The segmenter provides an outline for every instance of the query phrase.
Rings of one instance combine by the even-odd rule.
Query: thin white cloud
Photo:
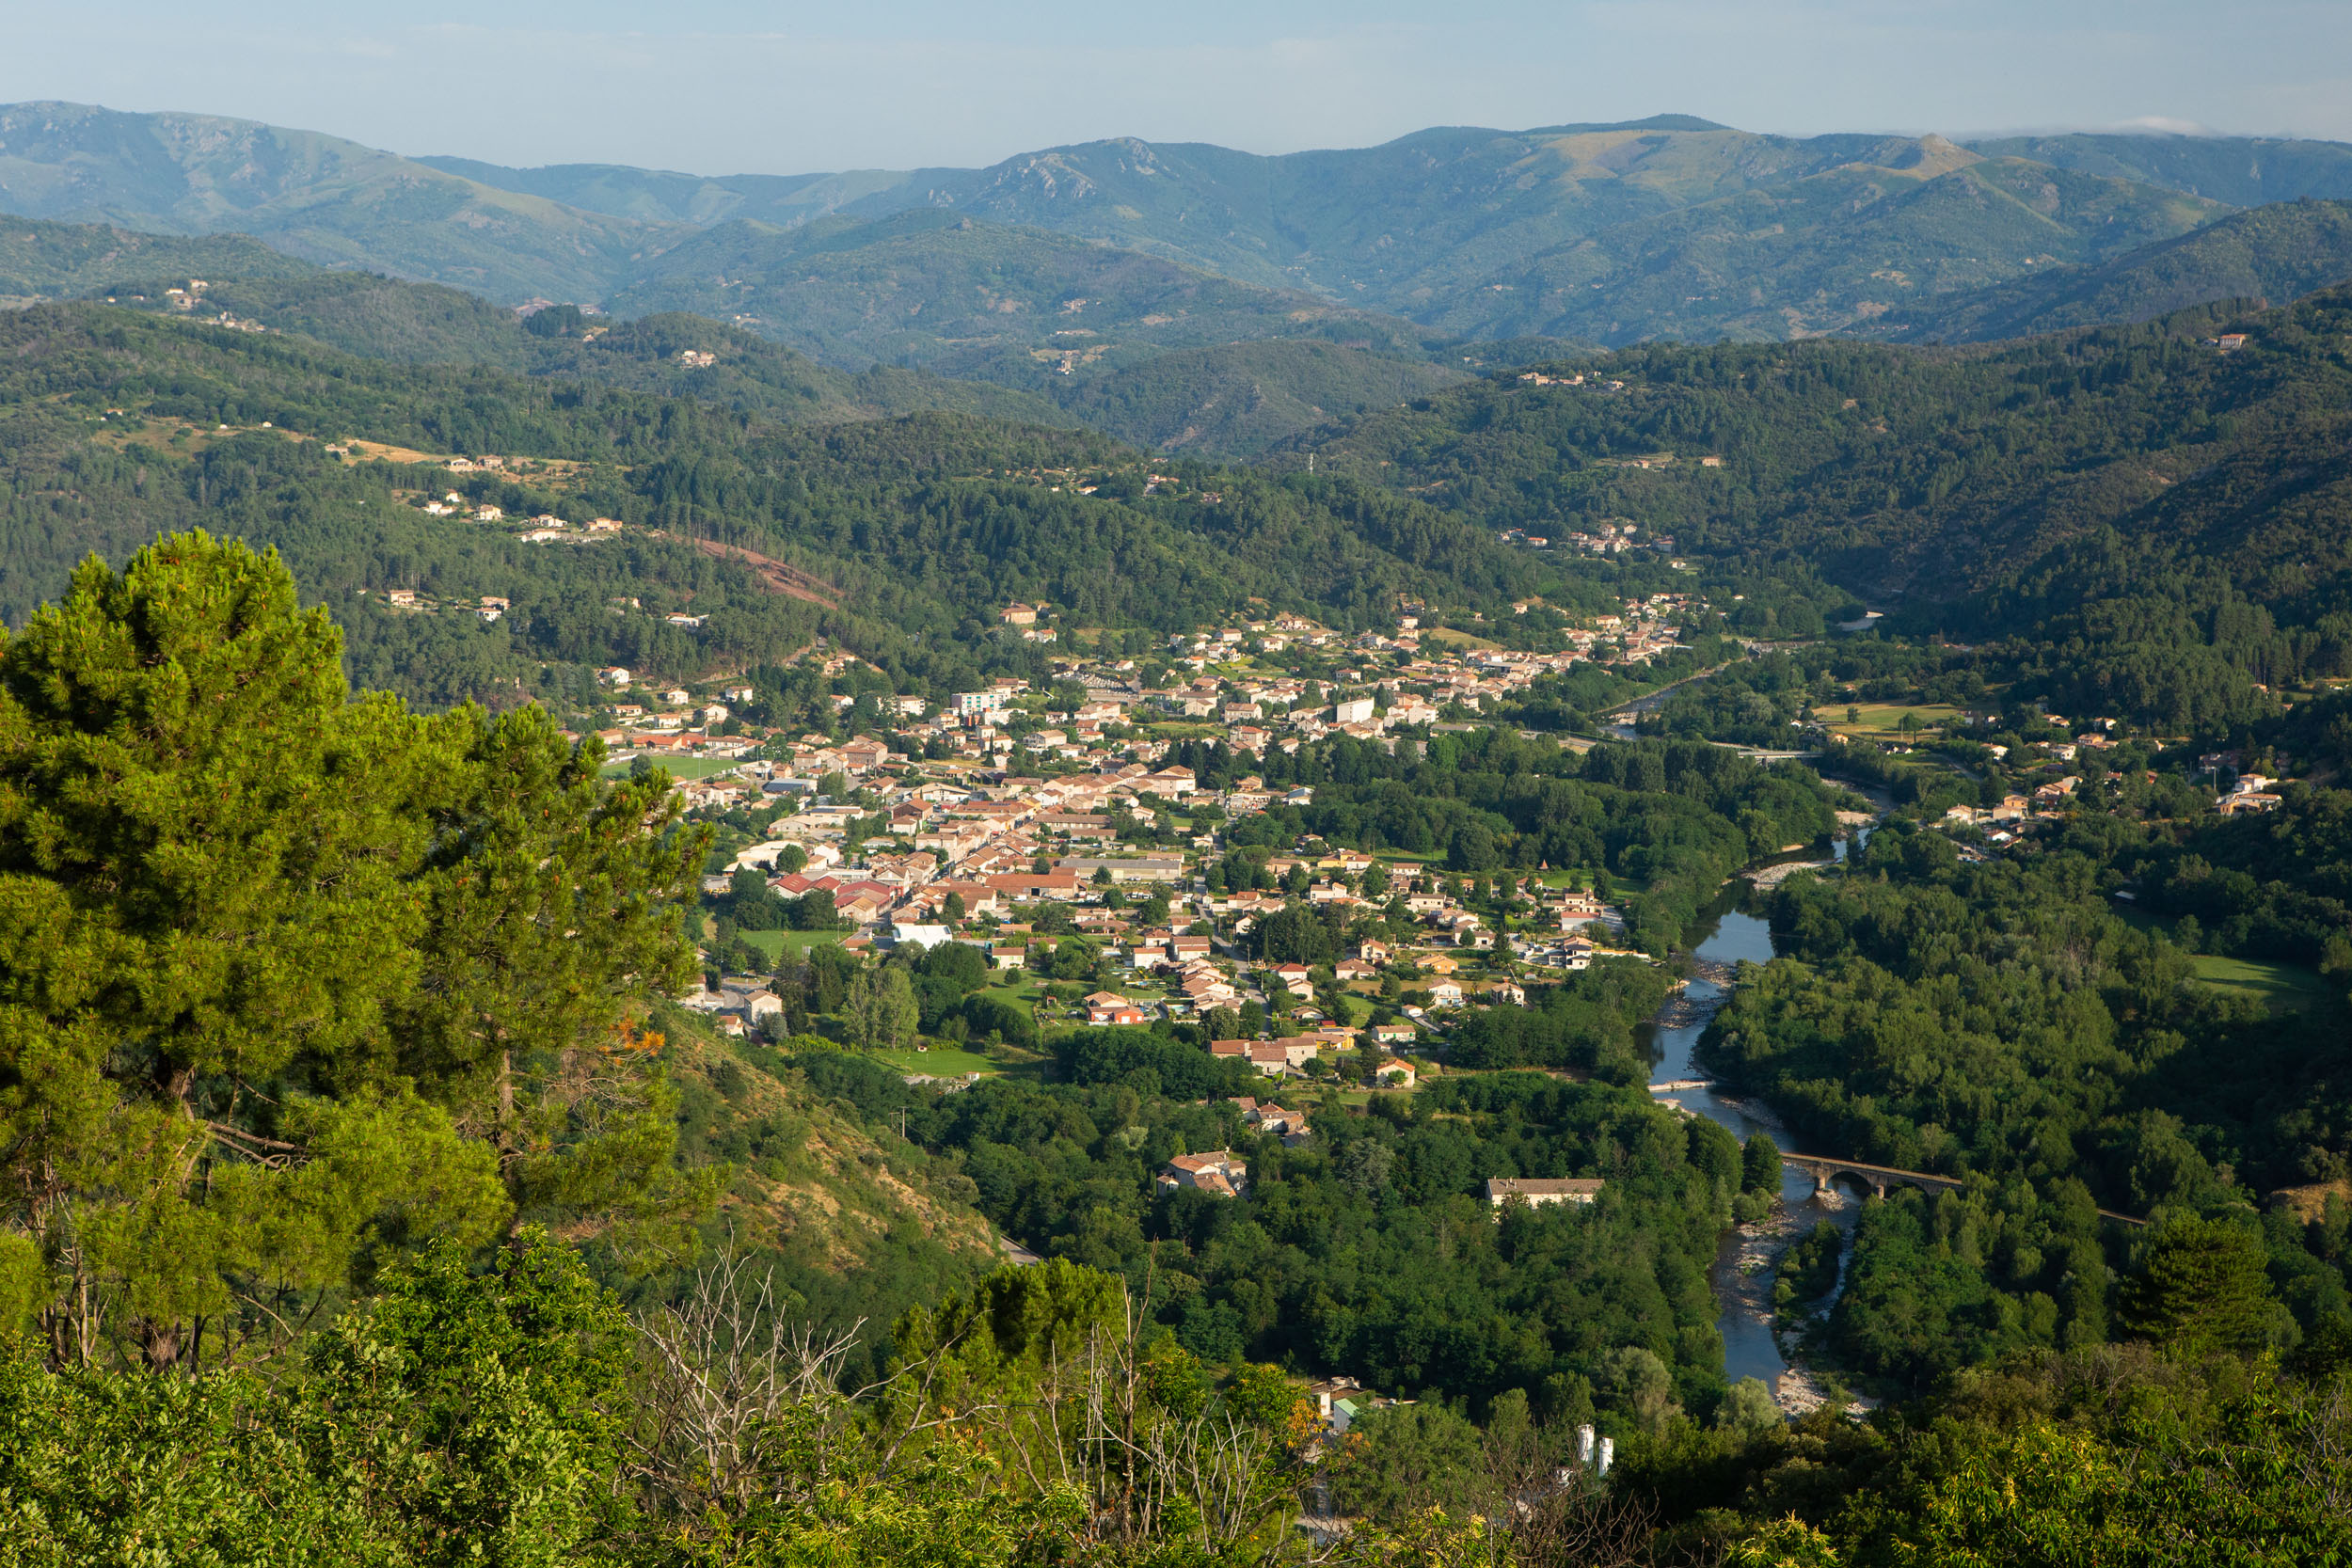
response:
[[[2199,121],[2158,116],[2143,116],[2117,122],[2111,129],[2120,132],[2153,133],[2187,136],[2208,136],[2217,134]]]

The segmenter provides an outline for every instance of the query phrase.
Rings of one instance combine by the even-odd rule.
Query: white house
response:
[[[1500,1208],[1515,1197],[1534,1207],[1564,1203],[1591,1204],[1605,1185],[1603,1179],[1490,1179],[1486,1183],[1486,1196],[1490,1205]]]
[[[1155,1184],[1164,1191],[1188,1187],[1220,1196],[1234,1196],[1246,1195],[1248,1183],[1248,1164],[1229,1151],[1222,1149],[1197,1154],[1179,1155],[1170,1160],[1158,1175]]]

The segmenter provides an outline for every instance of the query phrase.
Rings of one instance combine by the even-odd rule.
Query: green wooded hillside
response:
[[[999,602],[1046,599],[1090,622],[1176,630],[1264,601],[1353,625],[1382,616],[1405,591],[1489,603],[1539,589],[1556,575],[1462,521],[1374,487],[1200,471],[1147,498],[1138,455],[1100,436],[936,413],[833,427],[776,424],[709,404],[557,378],[356,358],[291,336],[237,332],[93,305],[42,307],[1,317],[6,555],[0,612],[21,619],[90,550],[122,555],[160,531],[195,524],[281,546],[312,594],[349,614],[354,673],[425,701],[573,690],[601,662],[676,676],[782,658],[818,635],[836,635],[915,684],[969,680],[980,661],[1027,669],[1035,649],[993,641],[981,619]],[[425,516],[417,503],[449,486],[514,515],[618,516],[628,531],[595,545],[523,545],[507,530]],[[817,586],[803,598],[775,591],[740,560],[715,560],[704,544],[747,549],[807,574]],[[418,588],[455,612],[397,615],[381,609],[386,587]],[[518,459],[502,472],[453,475],[427,459],[489,451]],[[323,449],[346,437],[389,445],[406,457],[337,459]],[[484,593],[512,598],[512,613],[485,626],[469,608]],[[707,624],[682,629],[662,617],[690,610]],[[1084,475],[1108,482],[1097,495],[1077,493]]]
[[[1906,341],[1982,341],[2013,339],[2090,325],[2137,323],[2196,305],[2235,299],[2280,306],[2352,277],[2352,202],[2305,198],[2238,213],[2185,235],[2125,253],[2103,264],[2061,268],[1889,315],[1856,330],[1857,334]]]
[[[1046,425],[1073,422],[1047,399],[977,382],[879,366],[860,375],[822,364],[747,329],[684,313],[661,313],[629,321],[563,317],[559,331],[533,331],[513,312],[461,290],[364,274],[307,270],[299,276],[208,277],[203,313],[222,311],[272,331],[297,333],[351,355],[419,364],[481,367],[522,375],[565,377],[659,395],[692,397],[766,420],[827,421],[943,408]],[[167,282],[150,268],[144,300],[117,293],[109,302],[168,315]],[[691,363],[685,355],[713,355],[712,364]]]
[[[1503,375],[1366,418],[1314,449],[1321,467],[1411,491],[1456,515],[1557,537],[1621,516],[1674,539],[1679,550],[1764,565],[1803,562],[1890,613],[1894,626],[1996,640],[2066,701],[2117,706],[2159,723],[2182,724],[2250,712],[2255,685],[2346,673],[2352,626],[2352,504],[2342,457],[2352,399],[2352,290],[2332,290],[2267,312],[2187,311],[2138,326],[2089,330],[1977,349],[1916,350],[1839,342],[1626,350],[1582,387],[1538,387]],[[1775,629],[1760,606],[1733,610],[1733,627],[1760,635]],[[2246,347],[2225,352],[2220,334],[2245,333]]]
[[[186,237],[140,232],[109,225],[56,223],[0,216],[0,301],[20,305],[42,298],[90,293],[129,279],[173,275],[175,282],[190,277],[292,277],[312,271],[309,265],[242,235]]]
[[[961,339],[951,360],[954,376],[877,361],[860,372],[840,368],[869,361],[854,336],[812,345],[832,356],[822,363],[749,327],[675,310],[616,323],[595,317],[548,336],[531,332],[510,312],[458,290],[365,275],[313,272],[285,278],[210,277],[205,306],[274,329],[300,333],[352,354],[420,363],[484,365],[522,374],[575,378],[662,395],[694,397],[764,419],[821,422],[939,409],[1051,426],[1082,423],[1138,446],[1239,456],[1371,408],[1388,406],[1463,379],[1464,371],[1420,357],[1417,348],[1380,354],[1323,340],[1251,339],[1253,331],[1298,329],[1286,313],[1253,322],[1217,315],[1206,329],[1243,341],[1168,350],[1140,340],[1113,342],[1123,316],[1089,339],[1118,350],[1089,362],[1082,351],[1063,374],[1059,357],[1034,358],[1017,332],[991,349]],[[152,282],[141,308],[168,310],[162,282]],[[682,354],[712,353],[715,364],[688,364]]]

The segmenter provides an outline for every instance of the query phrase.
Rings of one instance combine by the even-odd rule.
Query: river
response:
[[[1733,1383],[1751,1376],[1763,1380],[1786,1411],[1798,1414],[1819,1402],[1820,1395],[1801,1367],[1791,1365],[1773,1329],[1772,1270],[1788,1242],[1827,1218],[1850,1237],[1859,1215],[1859,1203],[1838,1192],[1817,1196],[1811,1177],[1791,1169],[1784,1171],[1781,1208],[1770,1220],[1725,1230],[1710,1277],[1720,1308],[1719,1328],[1724,1343],[1726,1377]],[[1720,904],[1694,952],[1703,966],[1725,979],[1692,974],[1679,1004],[1671,1003],[1650,1032],[1653,1085],[1681,1084],[1708,1076],[1693,1059],[1696,1043],[1729,994],[1727,965],[1768,962],[1777,955],[1768,922],[1738,907],[1746,891],[1745,882],[1736,882]],[[1715,1121],[1742,1140],[1761,1131],[1786,1152],[1795,1147],[1785,1131],[1764,1107],[1726,1099],[1704,1085],[1653,1090],[1653,1097]],[[1842,837],[1834,844],[1835,857],[1842,863],[1849,844]]]

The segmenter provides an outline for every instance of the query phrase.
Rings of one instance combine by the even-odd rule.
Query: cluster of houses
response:
[[[1279,1039],[1222,1043],[1271,1077],[1302,1074],[1357,1041],[1326,1019],[1313,975],[1302,965],[1252,966],[1204,930],[1239,938],[1293,902],[1342,911],[1376,901],[1361,886],[1374,857],[1315,841],[1264,862],[1273,888],[1213,887],[1205,868],[1222,847],[1213,830],[1168,836],[1162,818],[1213,802],[1228,820],[1312,797],[1247,774],[1212,792],[1142,725],[1186,721],[1222,727],[1229,743],[1264,756],[1339,732],[1397,745],[1399,726],[1430,722],[1454,705],[1479,709],[1574,657],[1420,644],[1419,615],[1408,606],[1393,631],[1346,638],[1302,617],[1280,615],[1178,638],[1170,651],[1203,667],[1178,686],[1144,689],[1130,659],[1056,662],[1056,683],[1079,686],[1086,700],[1061,711],[1043,707],[1026,681],[1003,677],[938,701],[906,694],[881,699],[887,730],[846,740],[818,733],[793,736],[740,721],[759,698],[751,685],[668,686],[619,666],[603,669],[600,736],[611,758],[719,762],[676,786],[688,810],[727,816],[748,810],[767,830],[705,884],[716,895],[742,869],[759,869],[785,897],[828,893],[856,948],[950,939],[979,946],[996,969],[1041,967],[1059,939],[1032,928],[1031,909],[1051,901],[1132,984],[1103,972],[1078,1011],[1091,1024],[1129,1025],[1279,1001],[1298,1032]],[[1608,953],[1617,916],[1592,892],[1525,884],[1541,916],[1502,933],[1428,878],[1375,895],[1384,908],[1400,896],[1421,928],[1398,947],[1368,940],[1333,966],[1342,988],[1386,988],[1396,1019],[1372,1031],[1390,1051],[1411,1050],[1454,1009],[1526,1004],[1524,989],[1498,965],[1578,971]],[[1688,601],[1665,594],[1595,619],[1576,641],[1655,652]],[[1267,656],[1292,644],[1320,649],[1321,683],[1283,673]],[[1004,608],[1006,626],[1030,630],[1047,607],[1018,602]],[[1410,1085],[1417,1069],[1391,1055],[1378,1069],[1386,1081]],[[852,656],[818,651],[826,674],[854,671]]]
[[[827,893],[854,949],[955,940],[980,948],[996,970],[1044,968],[1062,937],[1034,929],[1029,911],[1042,902],[1058,906],[1105,965],[1128,977],[1088,994],[1078,1009],[1088,1024],[1129,1027],[1278,1000],[1306,1029],[1274,1040],[1216,1039],[1213,1053],[1243,1058],[1267,1077],[1299,1076],[1358,1046],[1358,1032],[1322,1017],[1317,978],[1365,990],[1404,975],[1413,991],[1391,993],[1403,1017],[1369,1031],[1391,1052],[1411,1049],[1454,1008],[1527,1005],[1520,980],[1490,972],[1496,959],[1572,973],[1609,954],[1619,916],[1589,889],[1549,887],[1530,877],[1516,890],[1539,915],[1499,936],[1485,916],[1457,903],[1436,878],[1403,881],[1374,896],[1360,887],[1375,860],[1360,850],[1313,847],[1264,862],[1275,889],[1213,889],[1200,871],[1218,842],[1204,832],[1179,849],[1120,842],[1115,822],[1152,823],[1173,800],[1215,799],[1235,814],[1252,808],[1247,778],[1226,792],[1202,792],[1189,768],[1136,763],[1045,778],[956,762],[921,762],[877,740],[805,740],[678,787],[690,804],[732,807],[748,800],[793,806],[704,884],[712,895],[727,892],[737,872],[757,869],[785,898]],[[1251,964],[1226,944],[1295,901],[1317,908],[1403,907],[1420,925],[1406,943],[1367,937],[1325,974],[1297,963]],[[1393,1054],[1376,1064],[1378,1081],[1410,1087],[1420,1069]],[[610,737],[643,745],[643,733]],[[648,696],[683,699],[676,689]]]
[[[524,543],[583,542],[618,536],[627,526],[619,519],[598,515],[577,524],[552,513],[546,513],[512,520],[522,525],[514,537]],[[420,508],[428,515],[436,517],[465,517],[481,524],[498,524],[509,521],[503,509],[495,504],[472,502],[453,489],[436,499],[422,500]]]
[[[1157,722],[1190,721],[1220,729],[1229,745],[1262,755],[1341,734],[1394,748],[1398,730],[1440,723],[1450,712],[1483,713],[1581,660],[1598,658],[1641,665],[1677,646],[1676,626],[1696,603],[1686,595],[1658,594],[1565,634],[1565,648],[1552,654],[1424,642],[1419,613],[1402,613],[1393,631],[1344,636],[1304,618],[1287,614],[1173,638],[1168,657],[1183,682],[1145,689],[1135,659],[1057,661],[1055,678],[1081,686],[1087,699],[1071,709],[1040,711],[1028,682],[1008,676],[937,703],[912,694],[888,698],[884,705],[903,746],[1016,771],[1025,760],[1044,768],[1072,764],[1104,772],[1149,767],[1166,756],[1168,742],[1138,737],[1136,729]],[[612,714],[623,722],[606,731],[607,745],[666,753],[727,754],[704,717],[680,705]],[[1269,660],[1294,645],[1345,661],[1333,681],[1318,683],[1268,669]],[[1248,812],[1272,802],[1305,803],[1311,790],[1266,791],[1247,780],[1228,808]],[[1040,629],[1046,607],[1014,602],[999,612],[1006,625],[1026,634]],[[1149,787],[1167,800],[1182,800],[1194,788],[1188,778],[1162,769]],[[617,693],[631,689],[631,672],[612,667],[597,673],[600,683]],[[671,624],[698,626],[702,618],[675,612]],[[539,531],[562,531],[561,519],[538,518]],[[828,673],[856,661],[836,655],[825,662]],[[582,534],[612,523],[598,518]]]
[[[1581,372],[1557,377],[1543,372],[1529,371],[1520,373],[1517,379],[1522,386],[1577,388],[1589,386],[1596,389],[1615,392],[1622,392],[1627,385],[1623,380],[1594,375],[1589,378]]]
[[[2244,759],[2242,753],[2233,750],[2203,754],[2198,758],[2200,774],[2211,777],[2228,769],[2233,776],[2232,784],[2217,800],[2217,811],[2223,816],[2267,813],[2279,809],[2284,798],[2276,791],[2280,780],[2254,771],[2238,771]]]
[[[1209,1051],[1216,1058],[1245,1061],[1266,1077],[1302,1076],[1306,1066],[1327,1053],[1343,1053],[1357,1049],[1358,1031],[1343,1028],[1326,1028],[1311,1033],[1266,1040],[1246,1039],[1213,1039]],[[1394,1056],[1385,1056],[1377,1063],[1374,1076],[1382,1086],[1410,1089],[1418,1083],[1418,1069],[1409,1063]]]
[[[1025,908],[1045,900],[1072,908],[1079,933],[1096,939],[1141,985],[1136,993],[1101,990],[1085,1000],[1087,1021],[1109,1026],[1199,1015],[1279,992],[1296,1004],[1314,1000],[1313,974],[1297,963],[1248,969],[1191,926],[1205,923],[1239,937],[1293,901],[1348,910],[1375,902],[1358,886],[1375,860],[1359,849],[1317,847],[1266,860],[1270,879],[1299,890],[1211,888],[1199,871],[1217,841],[1205,832],[1176,847],[1121,843],[1116,823],[1152,824],[1173,802],[1213,800],[1233,816],[1262,809],[1276,797],[1247,776],[1223,792],[1203,792],[1190,768],[1129,761],[1048,778],[956,759],[924,761],[882,740],[803,736],[797,746],[682,729],[689,694],[673,689],[644,695],[671,706],[666,723],[599,732],[616,753],[722,755],[756,747],[766,753],[678,787],[690,808],[793,804],[708,884],[719,893],[736,870],[765,869],[777,893],[796,898],[821,889],[870,943],[888,944],[914,929],[984,923],[956,938],[985,947],[995,968],[1024,968],[1055,939],[1030,931]],[[1429,879],[1378,895],[1382,905],[1399,898],[1423,929],[1407,948],[1368,939],[1333,967],[1341,985],[1373,983],[1399,964],[1416,974],[1432,1008],[1525,1004],[1524,990],[1509,977],[1471,981],[1465,974],[1506,954],[1519,963],[1575,972],[1605,954],[1618,917],[1591,890],[1548,887],[1530,878],[1522,889],[1544,917],[1502,935]],[[1134,901],[1165,900],[1161,923],[1137,922],[1102,899],[1104,888],[1121,888]],[[699,712],[704,721],[727,715],[727,704],[707,702]],[[1403,1026],[1394,1043],[1407,1043],[1420,1031]],[[1302,1068],[1295,1046],[1280,1065]],[[610,672],[616,689],[628,673]]]
[[[2029,818],[2058,820],[2083,784],[2082,775],[2069,774],[2036,784],[2030,794],[2012,791],[1993,806],[1954,805],[1947,810],[1944,819],[1947,825],[1989,829],[1988,838],[1997,846],[2014,841],[2016,830]],[[2236,752],[2206,753],[2199,758],[2199,774],[2211,777],[2225,769],[2233,771],[2233,782],[2217,798],[2216,810],[2224,816],[2278,811],[2284,798],[2276,789],[2280,780],[2256,772],[2235,772],[2241,757]],[[2106,750],[2114,744],[2106,732],[2094,731],[2076,736],[2074,742],[2044,743],[2044,749],[2060,760],[2071,760],[2082,750]]]

